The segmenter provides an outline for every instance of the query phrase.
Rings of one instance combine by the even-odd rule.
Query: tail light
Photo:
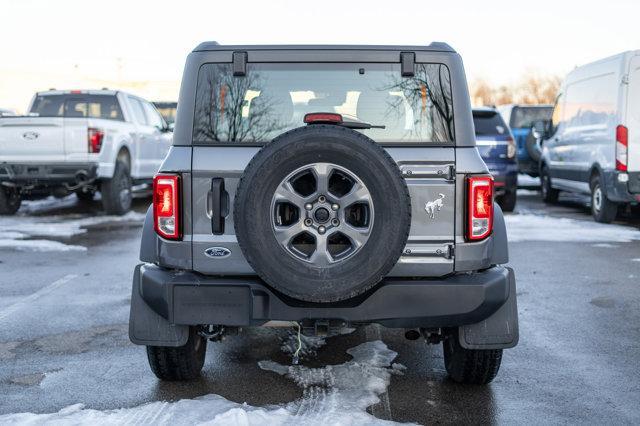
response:
[[[628,128],[622,125],[618,125],[616,128],[616,171],[627,172],[628,150]]]
[[[153,199],[154,227],[157,234],[164,238],[177,240],[181,238],[180,207],[180,180],[178,175],[155,175],[153,182]]]
[[[467,224],[467,240],[480,240],[485,238],[491,234],[493,222],[493,179],[488,176],[480,176],[476,177],[472,176],[467,178],[468,203],[467,208],[468,223]]]
[[[99,153],[101,149],[104,137],[104,133],[101,129],[93,128],[88,128],[88,149],[89,153]]]
[[[343,122],[343,118],[341,114],[335,113],[325,113],[319,112],[321,113],[309,113],[304,116],[304,123],[309,124],[313,124],[315,123],[320,124],[324,123],[333,124],[340,124]]]
[[[507,140],[507,157],[508,159],[512,159],[515,157],[516,153],[516,145],[514,140],[512,137],[508,137]]]

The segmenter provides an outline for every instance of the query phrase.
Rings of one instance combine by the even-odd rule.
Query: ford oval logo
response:
[[[39,137],[39,133],[31,131],[23,133],[22,137],[27,140],[35,140]]]
[[[209,247],[211,248],[207,248],[204,252],[206,256],[213,258],[223,258],[228,256],[232,253],[231,252],[230,250],[224,247]]]

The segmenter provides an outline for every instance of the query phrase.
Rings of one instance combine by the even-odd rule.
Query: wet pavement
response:
[[[596,241],[549,241],[539,234],[510,243],[510,266],[516,270],[520,319],[520,345],[504,354],[502,368],[490,386],[461,386],[447,379],[440,347],[405,339],[403,331],[372,326],[330,339],[303,363],[309,367],[321,367],[349,362],[347,350],[367,341],[381,340],[398,355],[394,361],[407,367],[401,374],[393,374],[386,391],[368,411],[380,419],[422,423],[592,423],[637,424],[640,420],[640,249],[640,215],[637,210],[622,216],[614,227],[622,232],[610,241],[602,237]],[[21,238],[54,240],[64,245],[87,247],[70,251],[4,247],[0,249],[0,414],[21,412],[50,413],[79,402],[98,410],[132,407],[152,401],[172,401],[215,393],[233,402],[259,406],[287,403],[302,397],[304,391],[290,379],[259,368],[258,361],[270,360],[286,365],[291,359],[280,349],[286,330],[251,329],[218,343],[209,343],[203,377],[190,383],[160,383],[149,370],[144,349],[130,344],[127,334],[131,273],[137,261],[142,214],[123,220],[104,218],[82,223],[83,231],[54,236],[31,234]],[[584,233],[596,228],[581,198],[563,197],[559,205],[544,207],[535,191],[521,191],[516,213],[525,219],[542,214],[561,221],[567,218]],[[28,204],[17,217],[37,223],[55,218],[56,224],[101,215],[99,203],[80,205],[73,198]],[[135,210],[143,214],[150,200],[141,197],[135,201]],[[152,423],[155,417],[140,417],[137,422]]]

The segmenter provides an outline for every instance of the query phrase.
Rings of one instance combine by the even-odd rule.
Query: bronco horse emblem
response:
[[[425,210],[431,219],[435,219],[436,212],[440,211],[443,206],[443,201],[445,197],[445,195],[441,193],[439,193],[439,198],[433,201],[427,202],[425,205]]]

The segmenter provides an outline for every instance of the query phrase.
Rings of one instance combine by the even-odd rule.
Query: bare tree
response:
[[[431,139],[435,141],[450,141],[454,140],[452,96],[449,71],[444,65],[436,64],[416,64],[414,78],[394,78],[393,83],[380,90],[393,91],[401,91],[410,105],[422,105],[422,114],[414,114],[413,132],[418,132],[426,127],[419,122],[426,120],[430,122]],[[395,97],[396,99],[387,106],[395,112],[404,110],[403,98]]]
[[[476,105],[499,105],[511,103],[526,104],[551,104],[554,102],[562,80],[557,76],[541,76],[534,73],[528,73],[521,78],[519,82],[514,85],[502,85],[498,87],[492,87],[489,83],[482,79],[477,79],[471,84],[470,94],[471,92],[472,102]]]
[[[201,71],[198,83],[195,116],[194,139],[204,141],[227,141],[231,142],[254,141],[263,141],[269,139],[273,133],[284,128],[288,125],[277,112],[279,106],[276,98],[264,91],[265,83],[259,72],[253,71],[242,77],[234,77],[230,71],[228,65],[219,65],[210,65]],[[259,92],[258,96],[249,101],[246,96],[249,90]],[[290,96],[287,91],[283,96]],[[245,109],[249,112],[244,113]]]

